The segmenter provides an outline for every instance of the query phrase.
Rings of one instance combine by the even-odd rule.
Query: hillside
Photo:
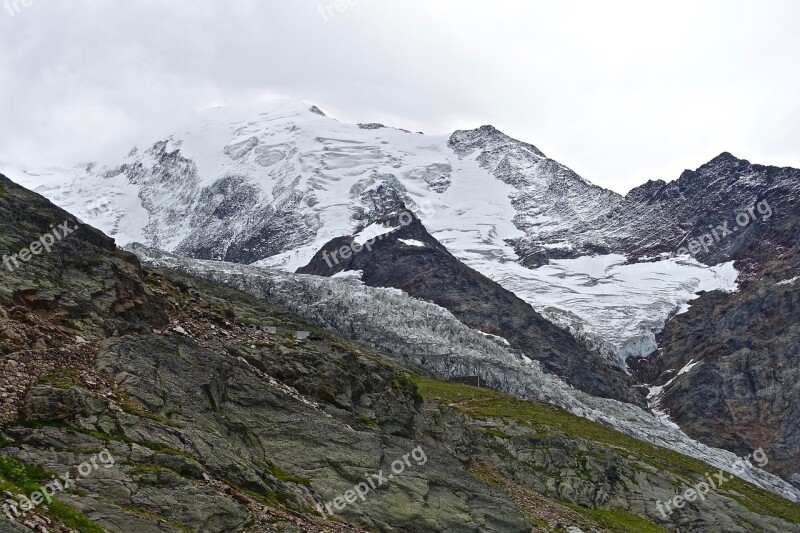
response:
[[[436,381],[424,370],[335,335],[271,303],[232,289],[171,271],[142,268],[134,256],[115,247],[112,240],[41,198],[1,177],[2,244],[10,250],[25,246],[53,225],[68,221],[79,228],[48,254],[42,254],[12,273],[3,271],[0,302],[3,348],[1,485],[12,494],[28,493],[54,473],[68,472],[102,449],[116,458],[112,468],[101,468],[25,519],[53,531],[59,522],[76,531],[181,531],[292,531],[484,530],[497,531],[563,530],[574,525],[585,531],[701,528],[722,523],[729,531],[797,531],[798,506],[743,481],[736,481],[664,519],[653,504],[704,478],[709,465],[651,445],[544,404],[520,400],[490,390]],[[421,446],[426,457],[361,503],[347,506],[337,520],[326,520],[313,509],[360,483],[366,474],[390,469],[393,461]],[[276,326],[276,335],[245,327],[251,324]],[[300,328],[312,332],[306,341],[292,338]],[[20,529],[0,521],[8,532]]]

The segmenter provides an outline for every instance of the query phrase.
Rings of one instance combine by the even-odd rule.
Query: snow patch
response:
[[[510,343],[505,338],[495,335],[484,332],[476,329],[477,332],[489,338],[491,338],[497,341],[506,346],[510,346]],[[531,360],[526,356],[522,356],[529,362],[531,362]]]
[[[368,226],[353,236],[353,243],[362,246],[368,242],[373,242],[382,236],[390,233],[396,231],[399,227],[385,226],[379,223],[375,223]]]
[[[618,254],[587,256],[574,259],[554,260],[542,267],[529,269],[515,262],[499,262],[493,256],[483,257],[474,254],[456,253],[466,264],[484,274],[529,303],[545,317],[586,341],[619,367],[625,369],[627,357],[650,355],[657,347],[655,335],[663,329],[668,319],[676,312],[686,311],[690,301],[698,297],[698,292],[717,290],[732,292],[736,290],[738,273],[731,262],[709,267],[691,258],[671,258],[645,263],[627,263],[626,257]]]
[[[361,281],[363,276],[363,270],[347,270],[345,271],[338,272],[330,277],[332,278],[337,279],[355,279]]]

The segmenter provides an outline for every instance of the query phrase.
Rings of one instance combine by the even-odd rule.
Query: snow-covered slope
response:
[[[490,273],[491,278],[530,303],[545,317],[567,329],[624,369],[627,357],[647,355],[657,348],[655,334],[662,330],[667,319],[674,313],[684,311],[698,291],[724,290],[735,291],[737,274],[732,261],[711,268],[687,257],[668,257],[652,262],[628,263],[623,255],[611,254],[568,259],[552,260],[548,265],[530,270],[517,263],[488,264],[485,260],[466,261],[472,268]]]
[[[627,355],[645,355],[654,348],[654,332],[699,289],[729,288],[735,275],[729,266],[711,270],[699,264],[671,259],[629,266],[610,247],[607,232],[591,222],[619,205],[623,199],[617,194],[593,185],[530,145],[510,138],[489,125],[448,135],[425,135],[372,124],[343,124],[305,103],[279,100],[256,113],[225,108],[206,111],[197,124],[181,128],[168,138],[134,150],[122,161],[100,163],[38,176],[12,171],[11,176],[124,243],[138,241],[190,257],[266,265],[292,271],[304,265],[329,240],[362,230],[388,209],[402,203],[417,214],[431,234],[459,259],[523,298],[548,317],[590,341],[621,367]]]

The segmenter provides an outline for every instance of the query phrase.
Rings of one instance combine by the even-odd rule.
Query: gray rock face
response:
[[[657,402],[687,433],[704,442],[744,455],[762,447],[770,458],[767,469],[797,483],[800,428],[797,417],[799,396],[797,367],[800,362],[800,295],[795,277],[800,275],[800,170],[756,165],[724,153],[695,171],[686,171],[679,180],[669,184],[651,184],[629,195],[632,203],[624,213],[641,213],[643,205],[650,205],[655,211],[670,214],[658,236],[644,237],[648,229],[644,224],[637,250],[647,252],[667,250],[724,224],[730,232],[701,251],[696,256],[709,263],[734,259],[741,274],[739,292],[729,295],[711,293],[701,296],[687,313],[678,315],[667,323],[658,351],[632,365],[639,380],[666,387]],[[736,223],[737,214],[749,220],[746,226]],[[696,365],[678,376],[678,371],[691,364]]]
[[[164,412],[181,405],[180,424],[194,428],[173,437],[171,444],[194,453],[214,477],[226,478],[239,486],[262,492],[269,489],[267,475],[254,465],[269,461],[299,477],[312,479],[309,487],[325,503],[362,481],[366,472],[391,471],[390,462],[417,447],[411,427],[415,416],[413,389],[393,389],[391,382],[394,374],[373,364],[372,380],[358,384],[327,361],[318,361],[311,375],[298,375],[298,370],[316,364],[311,358],[297,360],[290,366],[265,350],[247,353],[247,359],[213,354],[183,342],[179,348],[167,340],[155,340],[156,344],[140,340],[112,345],[98,359],[98,365],[116,375],[124,374],[123,389],[154,412]],[[342,514],[366,525],[384,524],[393,528],[430,530],[435,522],[444,532],[483,527],[497,531],[526,531],[526,521],[496,495],[468,477],[462,466],[444,451],[430,445],[426,463],[410,471],[408,478],[399,478],[367,502]],[[268,385],[252,371],[249,361],[280,376],[297,376],[284,382],[311,392],[310,397],[329,400],[322,406],[316,406]],[[378,424],[383,420],[398,437],[348,429],[342,422],[354,422],[354,404],[364,411],[390,405],[390,410],[380,412]],[[346,353],[339,363],[360,373],[367,369]],[[444,516],[424,502],[429,499],[461,513]],[[181,358],[170,355],[177,348]],[[299,494],[294,497],[300,505],[303,500]]]
[[[770,248],[773,254],[785,247],[796,243],[794,231],[782,224],[797,219],[800,194],[800,170],[760,165],[723,153],[694,171],[687,170],[676,180],[669,183],[652,181],[631,191],[614,209],[591,222],[599,226],[615,250],[620,250],[633,257],[656,254],[660,252],[675,252],[688,245],[691,239],[699,239],[706,234],[710,235],[712,244],[699,250],[694,256],[708,264],[714,264],[733,259],[742,259],[756,250],[755,242],[764,241],[761,248]],[[741,226],[735,221],[739,214],[745,214],[749,219],[748,225]],[[726,231],[716,229],[727,223]]]
[[[294,312],[344,336],[425,368],[441,378],[466,381],[476,385],[478,376],[481,384],[520,397],[556,405],[572,413],[606,425],[639,439],[700,459],[729,472],[738,458],[730,452],[708,447],[688,437],[672,423],[630,404],[590,396],[569,386],[556,376],[542,372],[540,364],[511,349],[503,339],[485,335],[462,324],[448,311],[432,303],[415,299],[397,290],[368,287],[356,279],[334,279],[316,276],[289,274],[257,267],[186,259],[136,245],[133,249],[148,263],[171,268],[243,290],[251,294],[285,306]],[[741,474],[751,482],[794,500],[800,499],[800,492],[778,477],[758,469],[749,469]]]
[[[611,252],[609,241],[593,220],[604,216],[622,201],[621,195],[592,184],[565,166],[547,157],[535,146],[511,138],[491,126],[484,126],[475,130],[457,131],[450,137],[448,145],[462,158],[477,154],[477,160],[481,167],[499,180],[513,187],[511,202],[517,213],[512,222],[526,235],[512,242],[522,264],[529,267],[541,266],[551,259],[570,258]]]
[[[729,531],[792,531],[800,529],[782,519],[752,513],[727,494],[715,493],[663,521],[654,502],[669,500],[680,486],[703,478],[695,471],[658,470],[643,461],[646,455],[586,439],[553,426],[531,426],[501,417],[475,417],[418,396],[417,388],[382,363],[352,352],[326,349],[327,340],[292,348],[290,359],[269,343],[257,348],[225,343],[221,350],[209,350],[190,337],[203,331],[193,324],[184,335],[125,337],[104,342],[95,363],[100,374],[116,376],[117,394],[140,408],[117,411],[98,404],[71,419],[68,426],[36,428],[11,427],[7,433],[15,442],[14,457],[57,472],[86,460],[90,450],[105,446],[115,458],[115,464],[78,481],[80,495],[68,495],[63,499],[110,531],[131,531],[135,526],[147,531],[174,531],[173,523],[199,531],[245,531],[254,524],[250,494],[299,514],[331,500],[363,481],[366,473],[391,472],[393,462],[421,445],[425,461],[411,461],[405,472],[373,491],[365,501],[346,507],[339,515],[371,531],[467,531],[528,532],[532,525],[504,493],[479,482],[487,467],[545,496],[548,505],[558,507],[558,501],[623,509],[662,523],[704,530],[714,523]],[[587,531],[600,531],[595,525],[578,522]],[[35,395],[45,397],[49,388],[40,386]],[[155,526],[153,515],[167,521]],[[107,434],[111,441],[97,440]]]
[[[796,348],[800,343],[800,323],[797,319],[800,308],[800,287],[793,284],[778,284],[774,278],[767,278],[732,296],[706,295],[687,313],[668,323],[664,333],[660,351],[637,365],[639,375],[660,385],[669,384],[657,402],[689,434],[702,441],[744,456],[759,448],[763,449],[769,459],[767,469],[789,480],[796,479],[800,468],[796,459],[800,453],[800,422],[797,418],[800,406],[800,357]],[[677,376],[675,371],[693,363],[690,371]]]

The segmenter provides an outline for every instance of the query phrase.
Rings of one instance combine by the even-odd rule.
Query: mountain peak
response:
[[[720,154],[711,160],[708,164],[712,164],[726,162],[738,162],[743,160],[736,157],[729,152],[725,151]]]
[[[531,144],[520,141],[509,136],[491,125],[483,125],[478,128],[470,130],[458,130],[453,133],[448,141],[448,145],[461,155],[469,154],[476,149],[500,148],[503,147],[515,146],[525,148],[537,156],[542,158],[547,157],[537,148]]]

